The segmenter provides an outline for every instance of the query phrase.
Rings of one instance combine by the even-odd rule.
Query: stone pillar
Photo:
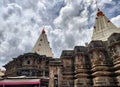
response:
[[[74,62],[75,68],[75,77],[76,79],[74,81],[74,87],[91,87],[92,86],[91,83],[91,79],[88,77],[90,77],[90,73],[89,68],[91,68],[87,65],[90,65],[86,62],[89,62],[89,59],[87,59],[86,55],[82,53],[78,53],[80,54],[76,54],[75,57],[75,64]]]
[[[93,86],[102,86],[100,87],[107,86],[116,86],[115,81],[114,73],[112,71],[113,67],[112,69],[111,59],[109,58],[107,50],[105,46],[104,42],[100,41],[92,41],[89,45],[89,51],[91,62],[91,68],[93,79]]]
[[[57,71],[58,75],[58,87],[62,87],[60,86],[61,84],[61,76],[62,78],[61,73],[61,69],[60,68],[56,69],[59,71]]]
[[[93,51],[91,55],[92,70],[93,73],[92,74],[93,78],[94,76],[93,80],[93,84],[95,87],[98,86],[115,86],[113,78],[109,76],[112,74],[109,70],[111,69],[107,66],[109,66],[107,63],[106,58],[105,60],[104,50],[97,49]]]
[[[54,87],[54,71],[51,69],[49,72],[49,87]]]
[[[113,62],[116,76],[117,81],[117,85],[120,86],[120,45],[116,43],[117,44],[114,44],[111,46],[110,47],[112,54]]]
[[[61,62],[54,60],[55,61],[51,61],[49,64],[49,87],[56,87],[56,84],[57,86],[58,87],[60,87],[61,81]],[[57,84],[55,82],[57,79]]]

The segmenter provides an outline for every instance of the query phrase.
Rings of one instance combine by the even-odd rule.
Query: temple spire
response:
[[[46,55],[48,57],[53,57],[53,55],[48,41],[46,33],[44,27],[43,29],[40,36],[39,37],[35,45],[32,50],[33,53],[35,53],[35,52],[41,55]]]
[[[45,34],[45,29],[43,27],[42,34]]]
[[[117,28],[104,14],[98,7],[98,5],[96,5],[98,10],[97,11],[95,22],[93,31],[92,40],[99,40],[106,41],[111,34],[114,33],[120,33],[120,29]]]

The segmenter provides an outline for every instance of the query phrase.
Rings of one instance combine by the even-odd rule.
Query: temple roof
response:
[[[120,33],[120,29],[117,28],[104,14],[99,8],[96,15],[96,18],[93,32],[92,40],[99,40],[106,41],[111,34],[114,33]]]
[[[46,29],[43,29],[40,36],[39,37],[35,45],[32,50],[33,53],[37,53],[41,55],[46,55],[48,57],[53,57],[53,55],[49,44],[45,30]]]

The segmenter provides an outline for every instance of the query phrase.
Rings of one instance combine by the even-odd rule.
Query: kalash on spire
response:
[[[33,53],[36,53],[40,55],[46,55],[48,57],[53,57],[53,55],[48,41],[46,33],[44,27],[42,31],[42,32],[37,41],[35,45],[32,50]]]
[[[110,35],[112,35],[114,33],[120,33],[120,28],[118,28],[106,17],[102,11],[98,8],[97,15],[96,13],[96,18],[94,28],[92,38],[92,40],[99,40],[106,41]]]

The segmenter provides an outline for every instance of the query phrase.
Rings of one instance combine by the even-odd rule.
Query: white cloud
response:
[[[120,27],[120,15],[117,16],[112,18],[111,21],[118,27]]]
[[[75,1],[68,2],[66,3],[66,7],[65,5],[60,11],[60,14],[59,15],[54,21],[55,26],[59,28],[63,31],[62,36],[63,36],[61,42],[63,43],[62,46],[58,47],[62,50],[59,51],[62,51],[63,50],[63,46],[65,51],[65,49],[73,49],[75,45],[84,45],[85,42],[89,42],[90,41],[91,33],[91,29],[88,28],[88,24],[89,20],[87,19],[90,19],[90,16],[87,15],[89,15],[88,6],[90,9],[90,5],[94,3],[91,1],[84,2],[81,0],[82,1],[73,2]],[[60,54],[62,52],[59,52],[59,56]],[[92,12],[94,11],[92,10],[91,10]]]
[[[84,45],[85,42],[89,42],[91,38],[92,31],[92,27],[94,23],[96,11],[96,8],[95,1],[89,0],[0,0],[0,22],[1,20],[0,29],[0,67],[9,61],[14,57],[16,57],[26,52],[30,52],[32,48],[40,34],[42,28],[45,26],[47,33],[48,38],[50,42],[50,44],[54,53],[55,57],[59,57],[61,53],[62,50],[73,49],[75,45]],[[98,3],[99,7],[103,9],[104,12],[105,8],[107,5],[105,4],[113,5],[114,3],[114,8],[108,8],[111,9],[106,11],[111,13],[107,16],[109,16],[112,22],[114,22],[118,27],[119,25],[119,13],[114,14],[116,15],[115,17],[111,14],[112,12],[116,12],[113,10],[117,10],[119,8],[119,4],[114,0],[100,0]]]

